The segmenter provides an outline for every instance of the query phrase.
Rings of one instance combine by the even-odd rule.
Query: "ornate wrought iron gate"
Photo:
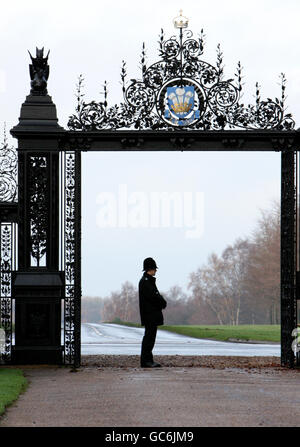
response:
[[[80,323],[81,277],[80,236],[81,232],[80,199],[81,151],[60,151],[60,175],[59,182],[60,198],[59,202],[60,240],[59,246],[55,244],[60,257],[59,268],[48,267],[51,252],[48,241],[49,232],[54,230],[47,223],[48,217],[49,197],[47,193],[49,158],[45,156],[32,156],[21,154],[20,172],[24,167],[25,158],[28,171],[26,177],[29,181],[28,190],[29,199],[27,205],[25,200],[22,207],[20,201],[24,196],[21,191],[19,199],[19,212],[26,213],[30,224],[26,230],[29,235],[27,250],[23,249],[24,235],[17,234],[18,224],[12,220],[17,220],[17,202],[1,202],[1,235],[0,252],[1,268],[0,275],[1,293],[0,297],[1,311],[1,326],[5,333],[5,342],[1,344],[1,361],[8,363],[19,363],[24,360],[24,356],[19,354],[19,350],[27,355],[27,362],[51,361],[48,355],[46,359],[41,356],[41,349],[51,350],[51,344],[35,344],[34,335],[39,335],[41,339],[48,337],[40,331],[41,325],[46,323],[45,314],[57,330],[52,335],[52,351],[59,351],[52,361],[78,366],[80,362]],[[17,329],[23,326],[22,338],[28,338],[31,330],[30,347],[27,343],[23,344],[19,337],[13,338],[13,326],[15,326],[15,300],[17,304],[18,318],[21,311],[27,314],[27,321],[17,322]],[[27,255],[29,267],[18,268],[18,256],[17,247],[21,250],[19,262],[22,266],[22,256]],[[32,347],[39,352],[40,359],[36,357],[32,351]],[[21,281],[25,274],[31,283]],[[60,324],[62,320],[62,337],[60,338]],[[36,287],[40,290],[38,294],[33,291]],[[3,180],[7,173],[1,172]],[[18,173],[22,182],[22,172]],[[35,283],[36,273],[39,281]],[[28,294],[35,295],[29,299]],[[54,233],[49,237],[56,238]],[[10,182],[15,179],[11,175]],[[61,308],[62,319],[59,317]],[[53,338],[56,344],[54,349]],[[28,325],[28,319],[32,320]]]
[[[297,217],[297,209],[299,206],[297,199],[298,194],[297,175],[298,153],[292,150],[290,151],[283,150],[281,156],[281,169],[282,173],[281,194],[281,323],[281,347],[282,345],[281,359],[282,365],[294,366],[294,354],[291,347],[292,343],[292,330],[297,327],[297,297],[296,293],[297,289],[297,258],[299,255],[299,249],[297,246],[297,227],[299,224]]]
[[[81,310],[81,189],[81,152],[75,149],[74,151],[61,152],[61,195],[61,214],[62,218],[61,241],[62,269],[65,273],[65,282],[64,305],[63,309],[64,315],[64,362],[67,364],[73,364],[78,366],[80,363],[80,356],[81,334],[80,330],[81,322],[80,318]]]
[[[49,73],[48,59],[39,48],[30,66],[31,90],[21,108],[19,124],[10,131],[18,140],[18,200],[16,204],[16,182],[6,172],[12,172],[12,156],[2,148],[0,201],[1,241],[1,324],[5,331],[5,342],[1,360],[13,363],[63,363],[78,366],[80,361],[81,243],[81,151],[276,151],[281,153],[281,364],[293,368],[296,359],[292,350],[292,330],[296,327],[297,301],[300,297],[298,232],[300,223],[297,214],[297,159],[300,148],[300,133],[294,130],[294,122],[290,114],[285,114],[285,77],[282,76],[281,99],[262,101],[258,85],[256,91],[256,104],[246,106],[239,101],[242,88],[241,63],[237,64],[236,85],[232,79],[224,80],[221,51],[219,46],[216,67],[200,59],[204,46],[203,34],[198,40],[192,38],[192,33],[185,29],[185,23],[181,16],[175,23],[180,32],[178,41],[175,36],[165,40],[163,32],[159,43],[161,60],[146,67],[144,45],[141,58],[142,78],[126,82],[126,68],[124,62],[121,75],[123,86],[124,102],[108,108],[106,86],[104,90],[104,101],[85,103],[82,99],[82,77],[79,82],[77,112],[69,118],[68,131],[58,125],[56,107],[47,91],[47,81]],[[11,337],[14,322],[15,338]]]
[[[4,337],[1,337],[0,346],[0,362],[11,362],[12,352],[14,313],[14,304],[12,292],[12,273],[17,270],[17,232],[18,228],[17,221],[17,202],[18,198],[17,175],[17,155],[15,149],[8,145],[5,132],[3,145],[0,149],[0,326],[4,332]]]
[[[5,332],[5,338],[1,345],[1,360],[7,362],[11,362],[12,338],[13,312],[12,281],[12,272],[16,270],[16,238],[17,224],[13,222],[1,222],[1,239],[0,248],[1,270],[1,277],[0,281],[1,287],[1,316],[0,325]]]

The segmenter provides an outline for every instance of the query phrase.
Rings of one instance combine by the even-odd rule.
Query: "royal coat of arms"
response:
[[[165,119],[171,120],[175,123],[180,126],[185,125],[188,119],[195,119],[194,103],[194,99],[195,91],[194,86],[187,85],[185,86],[175,86],[167,88],[167,101],[168,107],[165,111]]]

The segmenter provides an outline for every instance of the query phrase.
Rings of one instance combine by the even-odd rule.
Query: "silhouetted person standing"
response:
[[[166,308],[167,304],[165,300],[160,294],[156,286],[156,279],[154,276],[158,267],[153,258],[146,258],[143,263],[143,268],[144,272],[142,277],[139,282],[139,304],[141,321],[141,325],[146,327],[142,342],[141,353],[141,367],[160,367],[161,365],[153,360],[152,350],[154,346],[157,332],[157,326],[164,324],[162,309]]]

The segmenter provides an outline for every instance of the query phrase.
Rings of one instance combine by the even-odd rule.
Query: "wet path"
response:
[[[280,344],[261,344],[239,343],[224,342],[193,338],[173,333],[158,329],[155,346],[152,354],[161,355],[200,355],[257,356],[280,356]],[[89,355],[113,354],[118,355],[140,355],[141,344],[144,333],[144,328],[139,328],[123,326],[115,324],[98,324],[86,323],[82,325],[81,335],[82,339],[82,355]]]

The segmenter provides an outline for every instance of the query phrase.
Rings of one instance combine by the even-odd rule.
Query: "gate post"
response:
[[[297,241],[297,223],[296,219],[297,211],[296,165],[297,159],[297,152],[292,148],[288,149],[283,149],[281,155],[281,257],[280,255],[281,263],[281,365],[294,368],[294,354],[292,350],[292,332],[296,325],[296,287],[297,249],[296,245]]]
[[[64,205],[64,252],[63,256],[64,260],[65,280],[64,329],[64,335],[65,339],[64,348],[64,362],[78,368],[80,366],[81,356],[81,152],[80,143],[75,139],[64,153],[62,173],[64,171],[63,189],[64,189],[62,201]]]
[[[75,337],[74,350],[74,366],[79,368],[81,360],[81,297],[82,293],[81,288],[81,151],[78,146],[75,150],[75,292],[74,303],[75,307],[74,324],[74,333]]]
[[[64,129],[58,125],[56,107],[47,91],[47,81],[49,73],[48,56],[43,58],[43,50],[37,50],[36,58],[31,57],[32,62],[30,66],[31,90],[22,106],[18,125],[11,130],[11,134],[18,139],[18,153],[19,157],[18,180],[19,195],[18,204],[18,269],[14,274],[12,280],[12,293],[15,300],[15,344],[12,350],[12,363],[18,364],[39,363],[49,363],[58,364],[62,363],[61,328],[61,305],[64,294],[64,272],[59,271],[59,140]]]

